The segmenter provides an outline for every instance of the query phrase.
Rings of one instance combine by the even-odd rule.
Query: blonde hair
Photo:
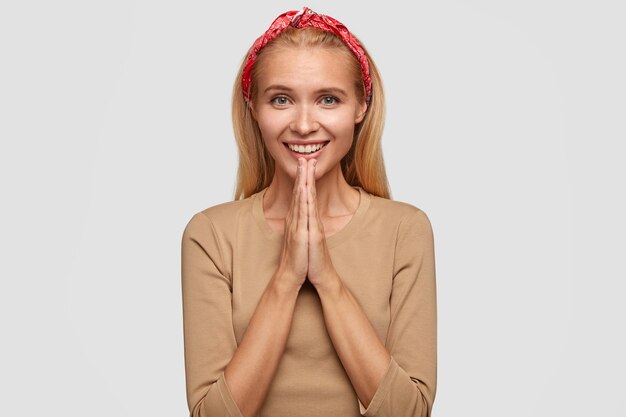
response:
[[[381,142],[385,115],[385,107],[382,81],[376,66],[364,46],[363,48],[369,63],[369,69],[372,82],[372,96],[364,118],[355,128],[352,147],[341,161],[341,168],[348,185],[362,187],[365,191],[390,200],[391,196],[384,164]],[[234,200],[246,198],[270,185],[275,167],[275,162],[265,147],[260,130],[247,104],[243,98],[241,80],[247,52],[240,67],[234,83],[232,105],[232,118],[234,133],[238,147],[239,161]],[[348,46],[337,35],[312,27],[298,29],[289,27],[264,47],[258,54],[252,68],[250,100],[255,100],[257,93],[256,82],[259,72],[263,70],[263,61],[274,52],[288,48],[309,48],[318,47],[336,50],[346,56],[354,75],[357,98],[360,104],[366,101],[360,64]]]

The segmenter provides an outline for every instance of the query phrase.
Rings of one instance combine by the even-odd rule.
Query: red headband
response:
[[[318,14],[307,7],[303,7],[301,11],[294,10],[286,12],[277,17],[264,34],[257,39],[251,48],[247,57],[247,61],[242,76],[242,87],[244,100],[248,103],[251,84],[251,70],[259,51],[288,27],[303,28],[311,26],[336,34],[345,42],[355,55],[361,66],[365,90],[366,101],[369,103],[371,96],[372,81],[369,72],[368,60],[362,47],[358,41],[342,23],[331,17],[326,15]]]

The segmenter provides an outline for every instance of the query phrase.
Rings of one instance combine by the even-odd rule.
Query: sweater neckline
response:
[[[351,219],[343,228],[325,239],[329,248],[337,245],[344,241],[359,230],[371,201],[371,196],[360,186],[352,186],[360,192],[359,204]],[[253,195],[252,207],[253,216],[257,224],[269,240],[278,241],[282,242],[283,238],[283,234],[278,234],[269,224],[265,218],[263,208],[263,197],[268,188],[267,187]]]

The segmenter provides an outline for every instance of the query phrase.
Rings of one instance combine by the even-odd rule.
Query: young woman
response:
[[[233,123],[239,150],[239,168],[235,200],[210,207],[192,215],[182,235],[182,285],[187,396],[190,416],[265,416],[269,417],[318,416],[374,416],[387,417],[430,416],[436,391],[436,289],[433,233],[429,219],[422,209],[390,198],[381,150],[384,107],[382,83],[374,63],[360,42],[338,20],[306,8],[282,13],[248,51],[236,79],[233,98]]]

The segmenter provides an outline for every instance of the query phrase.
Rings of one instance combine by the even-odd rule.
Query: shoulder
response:
[[[395,225],[399,234],[404,230],[414,228],[427,229],[431,229],[431,223],[429,217],[423,209],[410,203],[402,201],[383,198],[375,195],[371,195],[371,204],[370,206],[373,217],[384,219],[388,226]]]
[[[240,216],[247,212],[251,213],[252,207],[252,203],[254,195],[247,198],[239,200],[229,201],[210,206],[194,213],[187,222],[185,228],[185,232],[189,231],[193,231],[210,228],[214,233],[217,231],[225,231],[232,230],[237,223]]]

